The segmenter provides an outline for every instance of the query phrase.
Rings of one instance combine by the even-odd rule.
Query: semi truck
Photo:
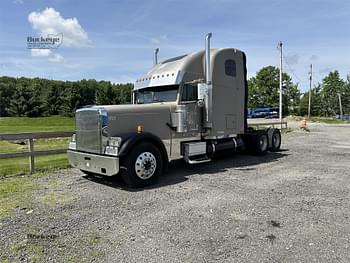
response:
[[[274,128],[259,130],[249,128],[247,122],[247,100],[248,96],[246,54],[237,48],[228,48],[210,49],[212,33],[207,33],[205,40],[205,49],[200,51],[168,59],[158,63],[157,58],[158,48],[155,52],[154,65],[148,72],[136,80],[132,92],[132,103],[127,105],[89,106],[76,110],[76,131],[69,144],[68,157],[70,164],[87,174],[95,174],[109,176],[121,176],[127,187],[144,187],[154,183],[167,169],[169,162],[182,158],[189,164],[197,164],[211,161],[219,153],[244,151],[263,156],[268,151],[279,151],[281,143],[281,135],[279,130]]]

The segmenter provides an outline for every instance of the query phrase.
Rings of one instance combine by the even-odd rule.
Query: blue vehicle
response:
[[[249,108],[247,114],[248,118],[278,118],[278,108]]]
[[[341,115],[337,114],[336,117],[338,119],[346,120],[350,120],[350,114],[345,114]]]

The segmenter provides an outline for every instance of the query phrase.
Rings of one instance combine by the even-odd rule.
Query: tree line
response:
[[[339,95],[340,97],[343,110],[343,114],[350,114],[350,75],[347,76],[346,80],[342,80],[337,70],[331,72],[323,79],[321,83],[316,84],[311,90],[311,115],[316,116],[322,116],[329,117],[340,113]],[[279,108],[279,68],[272,66],[267,66],[258,71],[255,76],[251,77],[248,81],[249,96],[248,97],[248,107],[251,108],[268,107]],[[302,94],[297,84],[293,83],[291,77],[286,73],[282,73],[282,91],[283,115],[285,116],[290,114],[303,116],[308,114],[309,91]]]
[[[98,105],[127,104],[131,102],[131,95],[133,84],[129,83],[125,84],[114,84],[108,81],[97,81],[92,79],[88,80],[72,81],[51,80],[38,78],[16,78],[3,76],[5,77],[0,77],[0,116],[26,116],[31,117],[57,115],[69,116],[73,116],[76,109],[88,105]],[[340,113],[339,102],[340,95],[344,113],[350,114],[350,74],[345,80],[341,79],[338,71],[332,71],[319,83],[312,88],[311,93],[311,114],[315,116],[333,116]],[[248,108],[268,107],[279,108],[279,69],[273,66],[267,66],[258,71],[255,76],[251,77],[248,81]],[[293,83],[291,78],[287,73],[283,73],[282,78],[283,82],[283,115],[306,115],[308,110],[309,92],[302,94],[297,83]]]
[[[85,80],[75,81],[66,81],[52,80],[37,78],[32,79],[23,77],[19,78],[7,77],[0,77],[0,116],[23,116],[32,117],[56,115],[73,116],[76,109],[88,105],[126,104],[131,102],[131,91],[133,86],[131,83],[123,84],[114,84],[108,81]]]

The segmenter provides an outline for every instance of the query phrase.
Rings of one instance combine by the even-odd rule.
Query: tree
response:
[[[36,88],[35,83],[32,83],[31,86],[26,86],[29,84],[25,81],[19,81],[16,86],[12,99],[9,104],[8,111],[12,116],[21,116],[34,117],[41,116],[43,110],[42,103],[40,100],[40,90]]]
[[[312,88],[311,99],[311,110],[310,114],[314,116],[320,116],[324,115],[324,110],[322,104],[322,84],[318,84]],[[305,92],[300,100],[299,115],[304,116],[308,115],[309,96],[309,92]]]
[[[62,111],[63,99],[63,93],[64,95],[65,89],[64,82],[60,81],[50,81],[52,82],[47,82],[46,86],[47,90],[44,95],[44,106],[48,115],[57,115]]]
[[[11,97],[12,99],[15,88],[15,83],[13,79],[5,77],[1,77],[3,78],[0,78],[0,117],[7,116],[11,115],[10,114],[8,111],[9,106],[11,101],[10,99]]]
[[[87,105],[102,104],[106,105],[111,104],[126,104],[131,102],[131,93],[133,86],[131,83],[123,84],[113,84],[107,81],[97,81],[93,79],[77,81],[60,81],[35,78],[34,79],[24,78],[0,77],[0,116],[37,116],[58,115],[73,116],[76,109]]]
[[[99,105],[104,105],[113,104],[115,98],[115,94],[116,95],[110,82],[104,81],[100,81],[98,84],[98,86],[96,92],[96,104]]]
[[[342,101],[343,110],[343,114],[350,114],[350,75],[347,75],[346,81],[345,82],[343,91],[341,95]]]
[[[326,117],[327,116],[333,116],[338,113],[340,112],[339,105],[338,94],[343,94],[346,88],[345,82],[340,78],[339,72],[336,70],[332,72],[331,72],[323,79],[322,84],[322,102]]]
[[[279,68],[272,66],[267,66],[258,71],[255,77],[250,78],[248,81],[248,107],[252,108],[263,107],[272,107],[279,108]],[[283,114],[286,115],[290,112],[296,112],[299,104],[300,98],[300,92],[297,85],[292,83],[291,78],[287,73],[282,73],[283,89],[283,99],[282,97],[283,105]]]

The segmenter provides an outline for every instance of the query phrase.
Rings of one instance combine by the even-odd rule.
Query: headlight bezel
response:
[[[105,147],[105,154],[107,155],[118,156],[119,152],[119,149],[121,145],[122,139],[121,137],[109,137],[107,141],[107,145]]]
[[[69,143],[68,149],[72,150],[76,150],[77,149],[76,144],[76,135],[74,132]]]

